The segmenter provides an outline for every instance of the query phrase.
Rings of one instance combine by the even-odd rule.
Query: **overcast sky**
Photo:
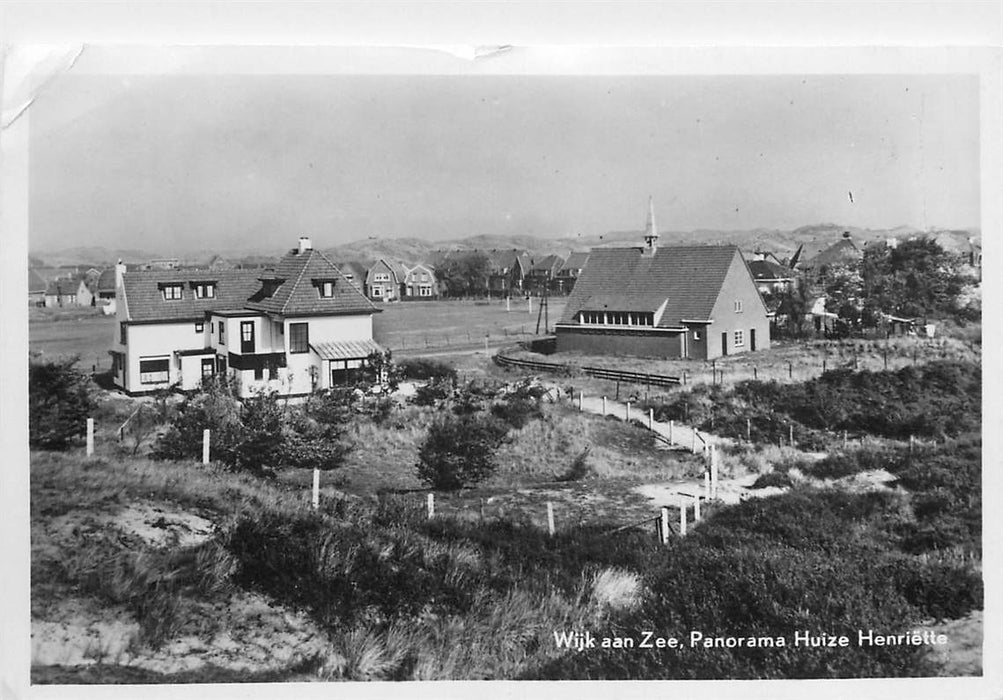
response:
[[[71,73],[53,82],[31,107],[30,246],[39,252],[77,245],[143,248],[178,253],[196,249],[286,247],[299,235],[310,235],[320,247],[373,236],[445,239],[478,234],[589,235],[643,227],[649,194],[654,197],[659,227],[663,230],[789,228],[824,222],[874,228],[899,226],[964,228],[979,225],[978,81],[971,76],[570,77],[548,76],[75,76]]]

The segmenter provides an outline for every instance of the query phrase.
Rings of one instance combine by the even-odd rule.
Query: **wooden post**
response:
[[[913,454],[915,447],[915,439],[914,435],[911,434],[909,440],[909,454]]]
[[[629,423],[630,419],[630,402],[628,401],[625,405],[625,422]]]
[[[693,495],[694,505],[694,523],[701,521],[701,503],[699,494]]]
[[[619,401],[620,387],[620,381],[616,380],[615,400]]]
[[[711,498],[711,487],[710,472],[705,470],[704,475],[704,484],[705,498],[709,501]]]
[[[486,333],[484,342],[485,348],[485,354],[487,355],[489,352],[489,346],[488,333],[487,335]]]
[[[648,429],[652,431],[653,431],[653,422],[654,424],[653,415],[653,408],[649,408],[649,412]]]
[[[692,453],[697,455],[697,432],[696,428],[692,428]]]
[[[673,437],[674,429],[674,420],[669,420],[669,433],[668,437],[670,446],[674,445]]]
[[[668,533],[669,535],[669,509],[663,506],[661,509],[660,526],[660,530],[661,542],[663,545],[667,545],[669,540]]]
[[[532,298],[531,296],[527,296],[527,300],[528,308],[527,307],[528,313],[532,313]]]
[[[844,429],[843,434],[843,449],[845,450],[847,447],[847,438],[848,438],[847,434],[847,430]]]
[[[747,418],[746,422],[747,426],[747,441],[751,441],[751,419]]]
[[[480,501],[480,519],[483,523],[484,517],[484,501],[483,497],[479,499]]]
[[[603,395],[602,400],[602,415],[605,416],[607,411],[607,397]]]
[[[792,379],[793,373],[793,366],[792,362],[788,362],[789,370],[789,378]]]
[[[319,492],[320,474],[320,470],[315,468],[313,471],[312,500],[312,506],[315,511],[319,506]]]
[[[86,425],[86,455],[89,457],[94,454],[94,418],[87,418]]]
[[[548,529],[549,536],[553,537],[555,533],[555,526],[553,504],[551,501],[547,501],[547,507]]]
[[[510,297],[507,296],[506,299],[506,311],[509,312],[511,311],[510,304]]]
[[[795,446],[793,434],[793,423],[789,424],[789,441],[788,441],[792,449]]]
[[[208,464],[210,460],[210,429],[203,429],[202,458],[202,464]]]
[[[583,401],[584,397],[583,392],[580,392],[579,397],[579,411],[583,411]]]
[[[428,493],[427,496],[427,518],[431,519],[435,516],[434,493]]]
[[[711,475],[710,473],[711,483],[711,492],[713,498],[717,498],[718,492],[718,458],[716,448],[711,445],[710,457]]]
[[[757,366],[754,365],[753,368],[754,380],[757,380],[758,378],[758,370]]]
[[[686,535],[687,521],[687,517],[686,500],[685,496],[680,495],[679,500],[680,522],[679,533],[681,537]]]
[[[825,358],[823,358],[822,365],[822,369],[823,375],[827,370],[827,362]]]

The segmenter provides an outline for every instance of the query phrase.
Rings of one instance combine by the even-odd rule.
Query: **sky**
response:
[[[825,222],[870,228],[966,228],[980,225],[978,78],[955,75],[610,76],[496,75],[74,75],[71,71],[51,83],[30,108],[30,248],[36,252],[80,245],[149,249],[165,252],[286,247],[302,234],[324,247],[374,236],[444,240],[482,234],[558,237],[643,229],[650,195],[660,230],[791,228]]]

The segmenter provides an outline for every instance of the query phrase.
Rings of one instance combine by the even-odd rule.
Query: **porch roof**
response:
[[[338,360],[363,359],[375,352],[383,352],[382,348],[373,340],[358,340],[357,341],[323,342],[311,343],[310,347],[324,360]]]

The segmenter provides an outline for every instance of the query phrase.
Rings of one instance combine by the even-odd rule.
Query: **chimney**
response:
[[[312,250],[312,245],[310,237],[301,236],[299,239],[299,243],[298,252],[302,253],[309,250]]]
[[[116,294],[118,289],[122,286],[123,280],[123,275],[127,269],[126,265],[125,265],[120,258],[115,265],[115,280]]]
[[[644,237],[645,244],[644,255],[653,255],[657,249],[657,242],[658,236],[654,213],[653,198],[649,195],[649,210],[646,225],[646,229]]]

